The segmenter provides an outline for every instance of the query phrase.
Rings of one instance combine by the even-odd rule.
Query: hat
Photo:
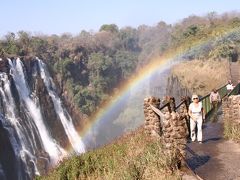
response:
[[[192,94],[192,100],[196,99],[194,98],[199,98],[198,95],[194,94],[193,96]]]

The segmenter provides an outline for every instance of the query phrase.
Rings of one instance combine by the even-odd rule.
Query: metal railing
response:
[[[160,111],[161,110],[167,107],[169,108],[167,109],[171,112],[172,111],[176,111],[182,104],[186,104],[187,109],[188,109],[188,105],[189,105],[191,100],[190,99],[185,97],[177,106],[173,105],[170,105],[174,102],[167,102],[167,103],[160,107]],[[213,108],[210,102],[210,93],[205,96],[200,98],[200,100],[202,103],[202,105],[205,111],[206,116],[208,116],[212,109]],[[216,90],[219,94],[221,98],[221,99],[225,97],[227,94],[228,96],[228,92],[226,86],[226,85],[223,86]],[[239,91],[240,86],[237,87],[239,88],[234,89],[234,91]],[[174,109],[170,108],[172,107],[176,107]]]
[[[228,96],[240,94],[240,83],[238,83],[234,88],[228,95]]]
[[[200,98],[201,103],[202,101],[202,106],[205,112],[206,118],[209,115],[213,108],[210,102],[210,94],[212,93],[210,93],[205,96]],[[224,98],[227,94],[228,96],[228,92],[225,84],[224,86],[223,86],[218,89],[217,90],[218,94],[219,93],[221,99]]]
[[[169,112],[176,111],[181,105],[185,104],[188,110],[188,106],[190,103],[190,99],[185,97],[179,104],[175,106],[174,101],[171,101],[171,100],[159,108],[161,110],[162,110],[167,107]],[[235,87],[232,91],[228,93],[226,86],[228,84],[226,84],[218,89],[217,88],[217,92],[219,93],[221,99],[222,99],[226,96],[235,95],[240,94],[240,83],[235,86]],[[205,96],[200,98],[200,100],[202,103],[203,108],[205,112],[206,117],[208,117],[211,112],[213,108],[210,102],[210,94],[212,93],[210,93]]]
[[[162,106],[158,109],[162,110],[167,107],[169,112],[176,111],[181,105],[185,104],[188,110],[188,106],[190,102],[190,99],[187,97],[183,97],[182,101],[176,106],[175,103],[175,101],[171,101],[171,100],[163,105],[164,106]]]

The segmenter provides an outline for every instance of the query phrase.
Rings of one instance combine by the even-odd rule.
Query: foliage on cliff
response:
[[[214,13],[210,13],[203,17],[191,16],[174,25],[167,24],[163,21],[154,26],[150,26],[142,25],[136,28],[126,27],[120,29],[114,24],[106,24],[101,26],[98,32],[94,32],[81,31],[78,35],[74,36],[66,33],[60,36],[56,35],[34,35],[28,32],[20,31],[17,33],[9,33],[0,40],[0,57],[23,56],[37,56],[45,60],[54,72],[62,88],[62,92],[68,92],[68,98],[87,115],[96,110],[99,104],[107,99],[110,93],[115,90],[121,82],[125,80],[139,68],[144,66],[153,57],[158,56],[169,50],[183,50],[185,53],[184,59],[214,59],[229,58],[236,59],[240,50],[240,32],[230,32],[240,26],[240,15],[237,13],[231,13],[220,15]],[[204,42],[205,46],[196,46],[196,44],[200,44]]]
[[[165,155],[162,150],[162,146],[160,142],[156,140],[152,139],[144,133],[143,128],[141,128],[136,131],[128,134],[118,139],[113,143],[101,148],[86,153],[79,156],[76,156],[68,160],[64,160],[61,164],[47,176],[37,177],[37,179],[51,180],[60,179],[58,180],[83,179],[87,179],[91,180],[100,179],[155,179],[157,176],[157,179],[180,179],[180,172],[173,168],[168,168],[175,164],[176,159],[174,159],[174,154],[170,157]]]

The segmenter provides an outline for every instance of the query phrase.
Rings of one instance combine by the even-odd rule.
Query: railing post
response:
[[[170,97],[169,103],[170,105],[171,112],[175,112],[176,110],[175,98],[174,97]]]

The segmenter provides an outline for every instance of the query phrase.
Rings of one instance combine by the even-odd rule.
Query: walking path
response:
[[[240,81],[240,63],[236,62],[231,62],[230,65],[230,74],[233,84],[236,85],[238,81],[239,79]]]
[[[220,115],[218,122],[214,123],[209,122],[209,123],[204,124],[203,129],[203,144],[199,144],[196,142],[189,143],[187,146],[187,163],[194,172],[201,178],[205,180],[240,180],[240,144],[234,143],[234,142],[223,139],[223,124],[222,115]],[[187,179],[186,177],[182,179]]]

